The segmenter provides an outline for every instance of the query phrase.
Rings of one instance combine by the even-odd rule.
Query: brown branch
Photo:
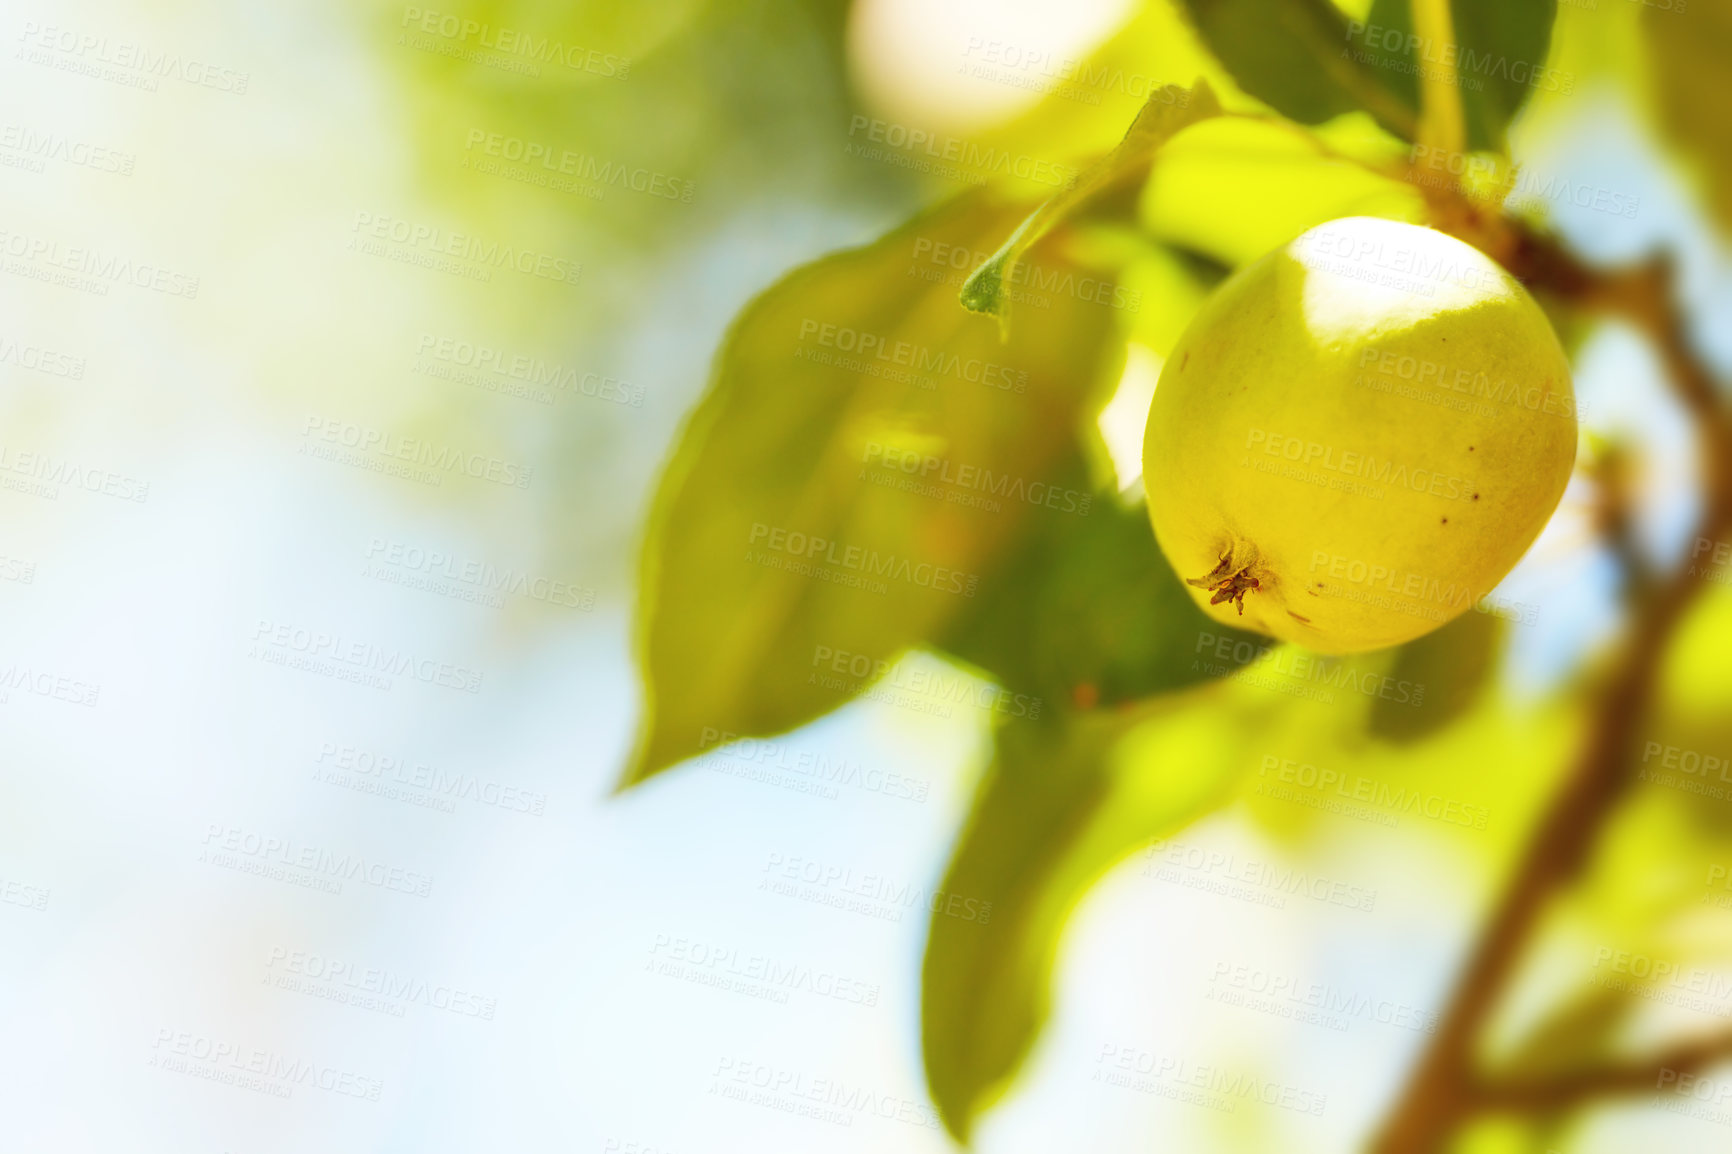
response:
[[[1487,1080],[1474,1084],[1474,1100],[1481,1109],[1515,1111],[1535,1114],[1554,1113],[1599,1097],[1654,1094],[1663,1088],[1662,1077],[1697,1073],[1732,1057],[1732,1030],[1681,1044],[1653,1056],[1628,1063],[1575,1071],[1541,1079]]]
[[[1630,784],[1638,733],[1669,638],[1703,584],[1685,565],[1638,595],[1631,626],[1600,689],[1586,738],[1549,811],[1544,814],[1501,899],[1468,958],[1450,1006],[1396,1106],[1370,1148],[1376,1154],[1439,1154],[1462,1121],[1499,1100],[1475,1073],[1476,1044],[1550,898],[1577,875],[1597,841],[1600,828]],[[1715,538],[1732,525],[1732,418],[1721,403],[1711,373],[1690,346],[1668,265],[1662,261],[1610,273],[1590,269],[1557,243],[1506,220],[1473,219],[1465,213],[1458,223],[1479,233],[1472,238],[1527,284],[1586,310],[1622,316],[1645,332],[1662,358],[1678,396],[1695,419],[1704,471],[1704,511],[1698,535]]]

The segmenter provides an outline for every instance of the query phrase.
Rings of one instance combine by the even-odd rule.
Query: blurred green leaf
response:
[[[1349,20],[1328,0],[1182,0],[1203,39],[1245,91],[1287,117],[1305,124],[1318,124],[1350,111],[1368,110],[1393,131],[1411,139],[1415,129],[1417,102],[1397,96],[1385,79],[1354,58]]]
[[[1732,85],[1727,62],[1732,59],[1732,3],[1721,0],[1679,1],[1645,7],[1640,17],[1661,124],[1667,136],[1696,165],[1705,184],[1704,204],[1723,229],[1732,230],[1732,117],[1726,116],[1726,104]]]
[[[1168,85],[1153,91],[1120,143],[1106,157],[1083,170],[1069,187],[1047,200],[1022,222],[991,258],[974,271],[962,288],[961,301],[968,310],[1007,318],[1010,298],[1004,286],[1013,282],[1016,266],[1026,251],[1087,200],[1110,189],[1123,186],[1146,174],[1155,152],[1181,129],[1220,114],[1219,104],[1206,82],[1199,79],[1191,89]]]
[[[1573,78],[1547,66],[1552,30],[1557,14],[1556,0],[1450,0],[1455,50],[1452,58],[1441,45],[1413,35],[1412,0],[1375,0],[1362,29],[1351,36],[1350,51],[1355,59],[1368,64],[1406,106],[1419,108],[1422,75],[1427,71],[1447,68],[1453,59],[1462,105],[1469,150],[1504,151],[1506,129],[1524,102],[1541,85],[1557,90],[1573,83]]]
[[[1399,648],[1389,677],[1424,687],[1424,703],[1419,709],[1381,696],[1373,700],[1368,727],[1373,735],[1400,743],[1423,739],[1464,715],[1478,692],[1494,672],[1504,632],[1501,621],[1492,614],[1470,611],[1428,634]]]
[[[1051,976],[1062,926],[1088,887],[1113,864],[1150,839],[1171,833],[1225,800],[1243,764],[1239,720],[1188,699],[1129,711],[1052,714],[1041,720],[1012,720],[998,733],[996,754],[942,885],[945,893],[991,905],[989,917],[968,921],[941,908],[934,912],[923,969],[923,1046],[929,1088],[950,1133],[966,1142],[977,1116],[1000,1095],[1027,1054],[1049,1012]]]
[[[1350,20],[1326,0],[1184,0],[1201,34],[1246,92],[1300,123],[1318,124],[1350,111],[1367,110],[1389,131],[1411,140],[1416,136],[1422,74],[1455,62],[1470,150],[1503,150],[1507,126],[1525,99],[1540,85],[1563,86],[1572,78],[1545,67],[1557,0],[1451,0],[1455,51],[1412,34],[1411,0],[1375,0],[1365,21]]]
[[[1121,357],[1112,309],[1076,286],[1087,279],[1064,260],[1057,235],[1041,250],[1041,304],[1006,344],[994,326],[955,307],[956,255],[976,263],[1030,208],[983,187],[964,194],[867,247],[831,256],[792,274],[758,298],[737,319],[719,354],[712,382],[679,442],[652,510],[641,583],[639,645],[647,697],[645,725],[623,784],[630,785],[730,735],[769,735],[804,723],[851,698],[905,648],[930,638],[970,603],[982,574],[1035,506],[1025,499],[986,500],[1002,484],[1024,495],[1073,450],[1084,400],[1116,376]],[[837,654],[852,674],[835,676]]]
[[[1345,216],[1372,215],[1422,224],[1428,213],[1418,188],[1338,156],[1338,149],[1325,149],[1317,134],[1286,122],[1223,118],[1197,127],[1166,149],[1142,196],[1142,219],[1156,239],[1236,267],[1286,243],[1311,227]]]
[[[945,651],[984,670],[1008,688],[1062,706],[1084,709],[1123,703],[1209,679],[1196,660],[1200,636],[1252,637],[1217,624],[1197,607],[1157,547],[1144,505],[1124,506],[1115,493],[1090,494],[1066,487],[1062,500],[1073,508],[1039,511],[1015,555],[985,582],[974,605],[938,641]]]

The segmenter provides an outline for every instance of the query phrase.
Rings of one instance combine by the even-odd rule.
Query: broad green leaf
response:
[[[1198,608],[1157,547],[1144,505],[1124,506],[1115,493],[1092,494],[1066,486],[1058,497],[1059,506],[1029,520],[1029,534],[1006,564],[984,583],[975,604],[938,641],[947,652],[981,668],[1006,687],[1059,706],[1082,709],[1119,704],[1209,679],[1195,663],[1201,638],[1250,636],[1217,624]]]
[[[1417,138],[1421,77],[1453,66],[1462,102],[1469,150],[1504,150],[1507,125],[1536,88],[1562,89],[1574,78],[1546,65],[1557,0],[1451,0],[1454,46],[1413,35],[1411,0],[1376,0],[1365,20],[1349,19],[1326,0],[1184,0],[1200,32],[1243,89],[1291,119],[1314,125],[1355,110],[1369,111],[1386,129],[1409,140]]]
[[[1720,0],[1662,0],[1642,10],[1641,26],[1648,53],[1659,118],[1667,136],[1696,167],[1704,185],[1704,204],[1723,230],[1732,231],[1732,118],[1726,115],[1727,96],[1732,93],[1732,79],[1728,63],[1732,58],[1732,3]]]
[[[1236,266],[1262,255],[1314,226],[1343,216],[1370,215],[1418,223],[1426,221],[1426,209],[1418,188],[1339,158],[1322,149],[1315,133],[1284,123],[1225,117],[1193,129],[1162,152],[1161,161],[1144,190],[1141,215],[1156,238]]]
[[[1504,151],[1507,126],[1528,97],[1539,88],[1568,92],[1575,78],[1548,65],[1551,34],[1557,11],[1556,0],[1450,0],[1455,50],[1413,34],[1412,0],[1376,0],[1361,28],[1350,28],[1349,55],[1375,71],[1381,82],[1410,107],[1419,107],[1422,74],[1447,70],[1452,62],[1462,103],[1469,151]]]
[[[1117,374],[1114,310],[1099,301],[1098,284],[1065,261],[1060,233],[1033,255],[1027,323],[1005,344],[993,325],[954,307],[960,278],[1031,206],[984,188],[968,192],[865,248],[831,256],[792,274],[758,298],[737,319],[718,356],[712,383],[679,441],[652,510],[640,589],[639,650],[646,688],[646,718],[624,784],[630,785],[731,735],[769,735],[804,723],[854,696],[898,653],[929,638],[970,605],[982,576],[1034,506],[1026,500],[993,501],[985,490],[1007,475],[1026,489],[1072,452],[1083,402]]]
[[[1428,634],[1399,648],[1389,677],[1425,687],[1423,706],[1417,709],[1382,697],[1374,700],[1369,719],[1369,732],[1379,737],[1399,742],[1420,741],[1463,715],[1494,672],[1504,633],[1500,620],[1489,613],[1470,611]]]
[[[1219,104],[1206,82],[1199,80],[1191,89],[1169,86],[1153,91],[1120,143],[1104,158],[1080,172],[1071,186],[1047,200],[1017,226],[989,260],[976,269],[963,286],[960,299],[967,309],[1006,318],[1011,297],[1005,286],[1013,283],[1017,265],[1029,248],[1090,198],[1133,181],[1146,174],[1156,151],[1181,129],[1220,114]]]
[[[998,733],[996,753],[943,883],[943,891],[961,900],[959,911],[990,909],[985,916],[957,917],[948,903],[933,913],[923,970],[923,1047],[929,1087],[946,1127],[965,1142],[979,1114],[1001,1094],[1033,1044],[1049,1012],[1052,972],[1062,927],[1084,893],[1108,868],[1148,841],[1171,833],[1225,800],[1248,761],[1242,748],[1245,720],[1206,698],[1184,695],[1128,711],[1060,712],[1035,720],[1012,720]]]
[[[1201,36],[1243,89],[1287,117],[1305,124],[1318,124],[1347,112],[1365,109],[1394,132],[1411,139],[1415,130],[1417,102],[1393,91],[1388,79],[1358,60],[1353,51],[1353,24],[1327,0],[1182,0]]]

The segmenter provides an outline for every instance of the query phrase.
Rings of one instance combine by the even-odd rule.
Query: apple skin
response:
[[[1489,593],[1527,551],[1559,503],[1574,465],[1579,426],[1566,355],[1545,315],[1521,285],[1478,250],[1435,229],[1358,216],[1328,222],[1236,271],[1211,295],[1174,346],[1161,372],[1150,410],[1143,448],[1147,505],[1159,545],[1198,603],[1215,619],[1325,653],[1353,653],[1400,644],[1437,628]]]

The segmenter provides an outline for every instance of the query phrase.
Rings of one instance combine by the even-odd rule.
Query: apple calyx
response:
[[[1210,604],[1215,605],[1229,600],[1234,603],[1239,615],[1243,616],[1243,599],[1246,593],[1260,588],[1260,580],[1250,575],[1251,566],[1246,566],[1233,570],[1232,555],[1223,557],[1215,569],[1203,578],[1187,579],[1186,583],[1194,587],[1209,589],[1212,593]]]

